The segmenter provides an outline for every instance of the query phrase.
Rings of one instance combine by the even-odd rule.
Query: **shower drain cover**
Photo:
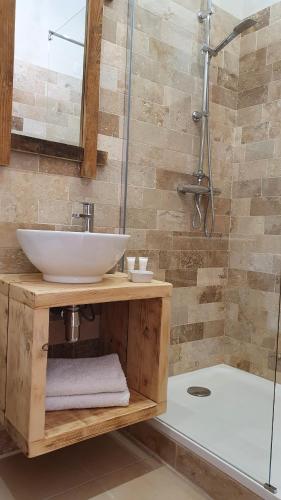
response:
[[[211,395],[211,391],[208,388],[196,386],[192,386],[187,389],[187,393],[193,396],[200,397],[206,397]]]

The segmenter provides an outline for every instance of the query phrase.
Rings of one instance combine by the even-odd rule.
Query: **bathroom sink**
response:
[[[43,279],[50,282],[67,283],[96,283],[101,281],[104,274],[114,267],[123,255],[126,249],[130,236],[117,234],[53,231],[19,229],[17,232],[17,238],[23,250],[34,266],[43,273]]]

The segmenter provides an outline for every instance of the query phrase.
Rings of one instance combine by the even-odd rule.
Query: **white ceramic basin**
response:
[[[23,250],[29,259],[36,268],[43,273],[44,280],[52,282],[65,283],[95,283],[101,281],[104,274],[114,267],[123,255],[126,249],[130,236],[126,235],[94,233],[70,232],[56,231],[30,230],[18,229],[17,234],[18,240]]]

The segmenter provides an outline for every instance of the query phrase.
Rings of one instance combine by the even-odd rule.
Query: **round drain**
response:
[[[206,397],[211,395],[211,391],[208,388],[195,386],[192,386],[187,389],[187,393],[193,396],[200,397]]]

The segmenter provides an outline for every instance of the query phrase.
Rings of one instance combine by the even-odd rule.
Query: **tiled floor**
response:
[[[0,500],[45,500],[49,499],[64,500],[129,500],[205,500],[211,498],[200,489],[123,437],[115,433],[84,442],[35,459],[28,459],[19,454],[0,460]]]

